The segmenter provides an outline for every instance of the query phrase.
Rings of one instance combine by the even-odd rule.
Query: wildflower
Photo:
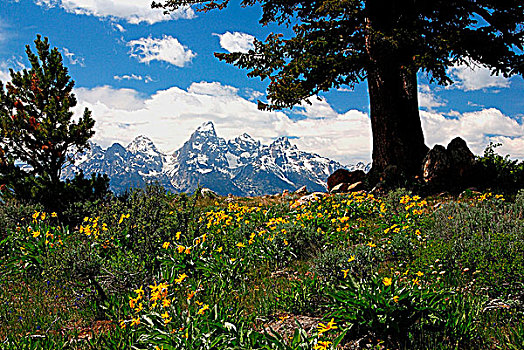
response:
[[[224,248],[220,247],[215,250],[219,253],[221,253],[223,249]]]
[[[179,245],[177,248],[178,253],[180,253],[184,252],[186,248],[182,245]]]
[[[51,215],[51,217],[56,218],[57,217],[57,213],[56,212],[52,212]]]
[[[171,301],[168,299],[163,299],[162,301],[162,305],[165,309],[165,307],[169,307],[171,305]]]
[[[143,304],[141,303],[140,302],[136,308],[135,307],[135,312],[137,313],[143,310]]]
[[[186,248],[184,252],[184,253],[188,255],[189,254],[191,253],[191,248],[187,247]]]
[[[187,300],[191,300],[194,296],[195,295],[195,291],[190,291],[192,292],[188,293],[186,300],[187,298]]]
[[[417,277],[418,276],[420,277],[424,275],[424,273],[420,271],[418,271],[417,273]]]
[[[180,230],[179,232],[176,232],[175,236],[177,241],[178,239],[179,241],[181,234]]]
[[[395,303],[398,303],[399,301],[399,296],[398,295],[394,295],[396,296],[392,296],[394,297],[392,298]]]
[[[197,314],[202,315],[203,315],[205,311],[209,309],[209,305],[208,304],[204,304],[199,310],[197,313]]]
[[[285,315],[283,316],[279,316],[280,322],[282,322],[290,317],[289,315]]]
[[[155,350],[164,350],[163,346],[163,344],[161,348],[157,346],[155,346]]]
[[[413,284],[415,285],[419,285],[420,283],[418,277],[414,279],[412,279]]]
[[[182,283],[184,279],[188,277],[188,275],[184,273],[182,274],[180,274],[176,280],[175,278],[175,282],[178,284]]]
[[[32,234],[34,238],[38,237],[41,233],[39,232],[41,231],[34,231]]]
[[[131,327],[136,326],[134,325],[139,325],[140,323],[140,319],[138,316],[137,318],[133,318],[131,323]]]
[[[36,222],[37,218],[41,215],[40,214],[39,212],[35,212],[32,216],[33,220],[35,220]]]
[[[342,272],[344,273],[344,279],[347,277],[348,273],[350,270],[351,269],[346,269],[344,270],[343,268]]]
[[[167,249],[168,249],[168,248],[170,244],[170,242],[164,242],[162,246],[162,248]]]
[[[126,321],[125,320],[121,320],[120,323],[121,330],[122,328],[123,330],[126,326],[126,323],[125,325]]]
[[[135,308],[135,307],[137,300],[137,299],[129,297],[129,304],[130,308]]]
[[[133,291],[138,294],[137,298],[140,299],[143,297],[144,293],[144,291],[142,287],[139,288]]]
[[[333,317],[325,326],[323,323],[319,323],[318,326],[318,332],[321,334],[328,331],[333,329],[337,329],[338,328],[335,324],[334,319]]]
[[[245,244],[241,242],[237,243],[236,246],[240,248],[245,247]]]
[[[168,324],[170,321],[171,323],[172,317],[169,317],[169,313],[167,311],[163,314],[161,314],[161,316],[164,320],[164,324]]]
[[[332,344],[332,342],[330,341],[320,341],[312,348],[315,350],[327,350],[330,344]]]
[[[349,259],[348,257],[348,262],[351,262],[355,260],[355,255],[352,255]]]
[[[386,277],[382,279],[382,281],[385,286],[390,286],[392,283],[392,278]]]
[[[420,236],[421,234],[421,232],[418,228],[415,232],[416,235]]]
[[[46,216],[46,214],[47,213],[43,212],[41,213],[41,217],[40,217],[42,221],[45,220]]]
[[[377,247],[375,246],[377,245],[372,242],[368,242],[367,244],[368,246],[374,248],[372,247]]]

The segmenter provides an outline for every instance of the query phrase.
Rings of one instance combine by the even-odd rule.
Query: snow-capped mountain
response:
[[[104,150],[96,144],[91,144],[91,149],[74,157],[74,165],[67,166],[63,172],[63,177],[69,178],[81,170],[87,175],[97,172],[107,174],[110,178],[110,188],[116,192],[121,192],[131,187],[143,187],[149,182],[158,182],[168,190],[175,192],[191,192],[199,186],[209,188],[222,195],[232,194],[246,196],[278,193],[286,189],[292,191],[304,185],[311,191],[325,191],[327,177],[338,168],[369,170],[369,166],[362,163],[352,166],[344,166],[337,162],[315,154],[301,151],[286,138],[279,138],[269,145],[264,145],[245,134],[228,141],[217,136],[213,123],[207,122],[199,127],[182,147],[169,156],[159,151],[150,139],[140,135],[125,148],[117,143]]]

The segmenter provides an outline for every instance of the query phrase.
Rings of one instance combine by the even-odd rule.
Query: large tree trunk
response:
[[[389,32],[388,15],[395,11],[393,8],[387,11],[384,7],[375,13],[379,16],[368,20],[369,31],[366,42],[366,47],[369,59],[368,73],[367,77],[370,101],[370,112],[373,141],[372,162],[373,160],[372,174],[379,175],[389,164],[397,167],[398,171],[409,177],[419,174],[422,165],[422,161],[428,150],[424,140],[419,112],[417,84],[417,70],[414,64],[409,48],[389,41],[385,34]],[[373,22],[381,25],[373,28]],[[392,2],[386,2],[390,7]]]

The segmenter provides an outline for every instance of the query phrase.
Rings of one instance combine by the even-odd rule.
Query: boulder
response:
[[[347,192],[354,192],[364,190],[364,186],[362,181],[360,181],[355,183],[354,183],[350,185],[347,189]]]
[[[302,186],[293,193],[300,195],[304,195],[308,194],[307,188],[306,186]]]
[[[208,188],[203,188],[200,190],[201,196],[205,198],[217,198],[219,197],[217,193],[212,190]]]
[[[338,184],[331,189],[330,193],[343,193],[347,192],[347,190],[350,185],[349,183],[344,182]]]
[[[471,184],[475,175],[476,163],[475,157],[468,147],[465,141],[461,137],[456,137],[450,142],[446,148],[440,145],[435,145],[428,153],[423,161],[422,174],[423,180],[434,189],[440,189],[444,188],[448,190],[455,190]]]
[[[429,183],[436,184],[441,184],[445,183],[448,179],[450,174],[451,164],[450,158],[446,149],[441,145],[435,145],[427,154],[423,161],[423,165],[422,174],[424,181]]]
[[[327,193],[319,192],[314,192],[310,194],[302,197],[297,200],[297,203],[300,204],[304,204],[308,202],[316,201],[325,196],[326,194]]]
[[[362,181],[366,178],[366,173],[361,170],[350,171],[345,169],[338,169],[328,177],[327,182],[328,191],[331,191],[333,187],[339,184],[344,183],[352,184],[357,182]]]

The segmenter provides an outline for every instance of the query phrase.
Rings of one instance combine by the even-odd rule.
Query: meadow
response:
[[[317,200],[301,202],[296,194],[245,198],[204,198],[198,195],[168,194],[158,187],[153,186],[105,201],[79,204],[65,213],[46,213],[39,207],[10,203],[1,205],[0,348],[10,349],[382,349],[524,349],[524,190],[508,198],[494,193],[466,191],[459,196],[419,197],[401,189],[379,197],[363,192],[327,195]]]

